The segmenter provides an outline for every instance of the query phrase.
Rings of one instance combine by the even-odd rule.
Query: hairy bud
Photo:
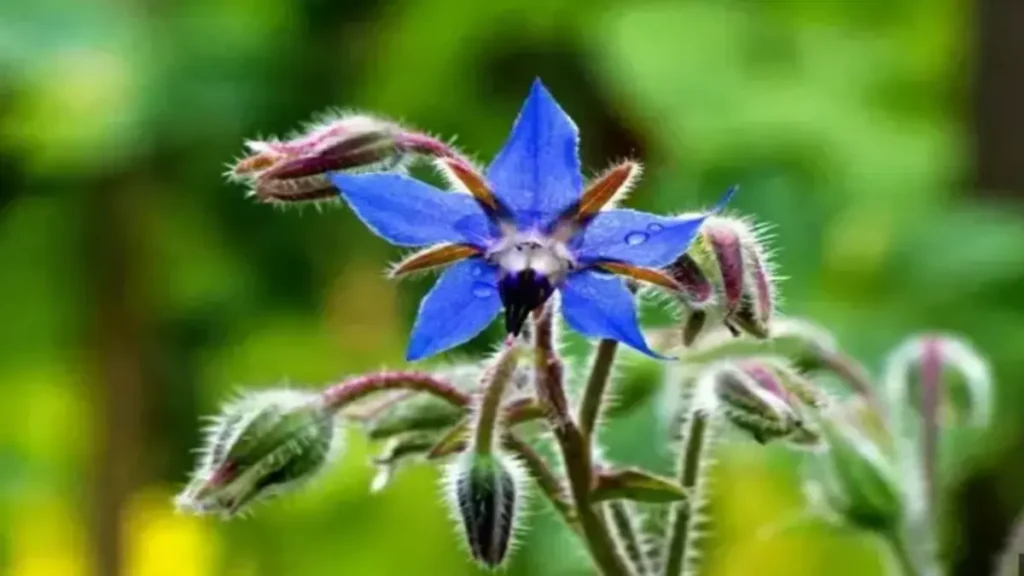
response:
[[[708,368],[714,375],[715,393],[725,416],[736,426],[748,432],[759,442],[764,443],[776,439],[783,439],[798,445],[812,445],[817,443],[818,433],[807,425],[803,411],[809,408],[815,409],[825,405],[825,397],[815,387],[790,369],[784,361],[771,358],[757,358],[730,363],[722,363]]]
[[[190,483],[176,499],[178,508],[199,514],[213,513],[228,517],[237,514],[256,500],[276,495],[312,477],[325,466],[334,446],[338,441],[332,414],[324,407],[321,395],[288,390],[268,390],[247,395],[227,405],[206,432],[205,443],[195,472]]]
[[[769,257],[757,230],[744,220],[720,216],[709,216],[702,226],[700,233],[688,251],[665,269],[682,287],[677,296],[689,311],[683,330],[684,345],[690,346],[706,327],[709,316],[722,322],[737,336],[741,331],[758,338],[768,338],[769,327],[777,302],[775,282]]]
[[[715,393],[720,403],[724,415],[736,426],[748,432],[760,443],[787,436],[796,430],[800,423],[800,417],[785,398],[776,391],[765,387],[748,373],[736,366],[726,365],[715,368]]]
[[[977,427],[985,427],[991,419],[992,405],[992,380],[987,362],[971,345],[958,338],[942,335],[926,335],[909,339],[890,356],[884,378],[892,406],[905,406],[912,403],[923,414],[933,413],[945,423],[965,422]]]
[[[823,492],[824,502],[830,510],[851,525],[865,529],[883,532],[890,532],[899,526],[904,519],[905,501],[894,466],[878,447],[865,435],[848,423],[831,417],[824,417],[818,422],[828,449],[819,455],[819,479]]]
[[[484,454],[474,451],[466,451],[447,468],[448,495],[455,517],[460,524],[470,552],[476,561],[490,568],[496,568],[504,563],[519,519],[522,498],[522,475],[518,463],[496,452]]]
[[[264,202],[299,202],[337,198],[337,191],[328,178],[328,173],[341,170],[355,171],[391,170],[400,166],[413,155],[445,156],[453,152],[445,144],[429,136],[409,131],[395,123],[372,116],[357,114],[334,115],[311,125],[302,133],[288,140],[251,140],[246,143],[249,154],[236,162],[228,173],[229,178],[249,185],[253,196]]]

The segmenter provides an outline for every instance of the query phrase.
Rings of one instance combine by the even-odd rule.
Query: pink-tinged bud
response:
[[[713,303],[715,299],[715,289],[711,281],[697,263],[688,253],[684,253],[674,262],[666,268],[666,272],[684,289],[681,296],[690,308],[699,310]]]
[[[947,474],[941,446],[944,435],[960,423],[982,430],[990,424],[992,411],[992,384],[988,364],[970,345],[956,337],[935,334],[915,337],[908,340],[891,355],[886,370],[885,383],[898,428],[898,437],[911,447],[916,443],[922,491],[911,501],[914,507],[934,517],[943,480]]]
[[[783,361],[772,358],[758,358],[716,365],[708,369],[714,373],[715,393],[726,417],[738,427],[750,433],[759,442],[764,443],[776,439],[783,439],[796,445],[813,445],[817,443],[818,433],[807,425],[804,410],[817,409],[825,405],[825,397],[811,384],[802,378]]]
[[[444,156],[452,154],[452,150],[442,142],[429,136],[409,131],[395,123],[372,116],[353,114],[328,118],[311,126],[303,133],[289,140],[259,140],[247,142],[250,154],[236,162],[228,174],[229,178],[249,185],[253,196],[264,202],[297,202],[329,199],[337,197],[337,191],[328,179],[328,174],[335,171],[361,171],[390,170],[400,167],[412,155]]]
[[[702,226],[700,233],[690,249],[665,270],[684,288],[677,296],[689,311],[683,327],[683,343],[690,347],[705,328],[709,317],[721,321],[735,336],[742,332],[761,339],[769,337],[769,327],[777,302],[775,283],[770,260],[757,230],[744,220],[720,216],[709,216]]]
[[[978,427],[985,427],[991,419],[992,407],[992,379],[987,361],[968,343],[954,336],[935,334],[915,337],[904,342],[890,357],[887,363],[885,382],[891,403],[895,407],[912,405],[923,415],[934,414],[938,425],[962,422]]]

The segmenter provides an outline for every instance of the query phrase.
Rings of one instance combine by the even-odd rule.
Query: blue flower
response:
[[[633,210],[607,208],[639,175],[640,165],[624,161],[584,187],[578,152],[578,129],[539,80],[534,83],[508,139],[483,176],[461,158],[443,158],[437,163],[458,191],[446,192],[399,174],[334,174],[330,177],[354,212],[371,230],[397,246],[428,247],[398,264],[393,275],[449,264],[420,306],[407,351],[407,360],[417,360],[453,348],[481,332],[503,310],[507,332],[518,335],[530,313],[544,304],[555,291],[561,292],[561,310],[570,328],[590,337],[615,339],[654,357],[639,328],[633,296],[622,276],[677,289],[673,279],[657,268],[667,265],[686,250],[706,216],[666,217]]]

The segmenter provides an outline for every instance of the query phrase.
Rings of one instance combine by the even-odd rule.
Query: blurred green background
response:
[[[0,542],[0,571],[17,576],[185,576],[473,574],[439,498],[433,470],[405,470],[382,495],[369,496],[369,448],[354,435],[345,459],[314,489],[260,508],[254,518],[225,523],[176,515],[169,500],[187,477],[200,418],[241,385],[316,386],[353,372],[400,364],[408,327],[427,280],[387,283],[381,269],[398,253],[368,233],[346,209],[282,211],[248,201],[221,176],[248,136],[284,134],[331,106],[370,110],[449,137],[485,161],[501,144],[533,77],[540,76],[582,129],[584,162],[593,172],[626,155],[646,160],[646,177],[630,200],[633,206],[674,212],[708,204],[730,183],[743,185],[735,207],[774,224],[787,315],[809,315],[833,328],[848,347],[874,368],[905,333],[928,328],[960,331],[992,356],[999,385],[996,429],[950,493],[948,542],[957,574],[982,574],[1024,498],[1020,480],[1024,400],[1017,379],[1024,369],[1024,244],[1021,82],[1020,4],[1002,0],[518,1],[401,0],[393,2],[246,0],[36,0],[0,6]],[[744,444],[725,455],[720,476],[713,574],[856,575],[882,573],[885,555],[871,539],[812,523],[765,538],[762,529],[800,512],[803,504],[791,459]],[[514,574],[586,574],[581,551],[541,506],[510,568]],[[647,411],[619,425],[609,455],[624,462],[665,463]]]

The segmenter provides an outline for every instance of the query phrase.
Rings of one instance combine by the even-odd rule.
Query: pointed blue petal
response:
[[[534,83],[505,144],[489,167],[486,176],[495,193],[517,216],[517,222],[521,228],[546,223],[579,198],[582,188],[578,147],[579,140],[577,127],[538,79]]]
[[[576,248],[577,258],[583,263],[607,260],[623,262],[646,267],[661,267],[669,264],[687,249],[699,230],[706,216],[679,218],[666,217],[628,209],[617,209],[599,213],[583,232],[581,240]]]
[[[580,262],[585,264],[603,260],[619,261],[646,267],[660,267],[668,265],[688,248],[707,216],[721,212],[738,190],[738,186],[731,186],[706,214],[684,217],[666,217],[629,209],[609,210],[599,213],[587,227],[573,242],[573,247]]]
[[[561,293],[562,312],[569,326],[576,331],[589,337],[614,339],[655,358],[665,358],[649,348],[639,328],[634,296],[628,289],[623,280],[612,276],[589,271],[583,271],[569,276],[560,289]]]
[[[486,263],[479,257],[457,263],[445,270],[429,293],[421,301],[418,315],[415,321],[407,351],[407,360],[414,361],[442,352],[465,342],[482,331],[495,318],[502,306],[497,287],[497,268]]]
[[[335,173],[330,178],[342,196],[360,219],[375,233],[394,244],[402,246],[420,246],[444,242],[466,243],[483,246],[491,235],[488,220],[474,199],[466,194],[445,192],[403,175],[380,173],[358,175]]]

